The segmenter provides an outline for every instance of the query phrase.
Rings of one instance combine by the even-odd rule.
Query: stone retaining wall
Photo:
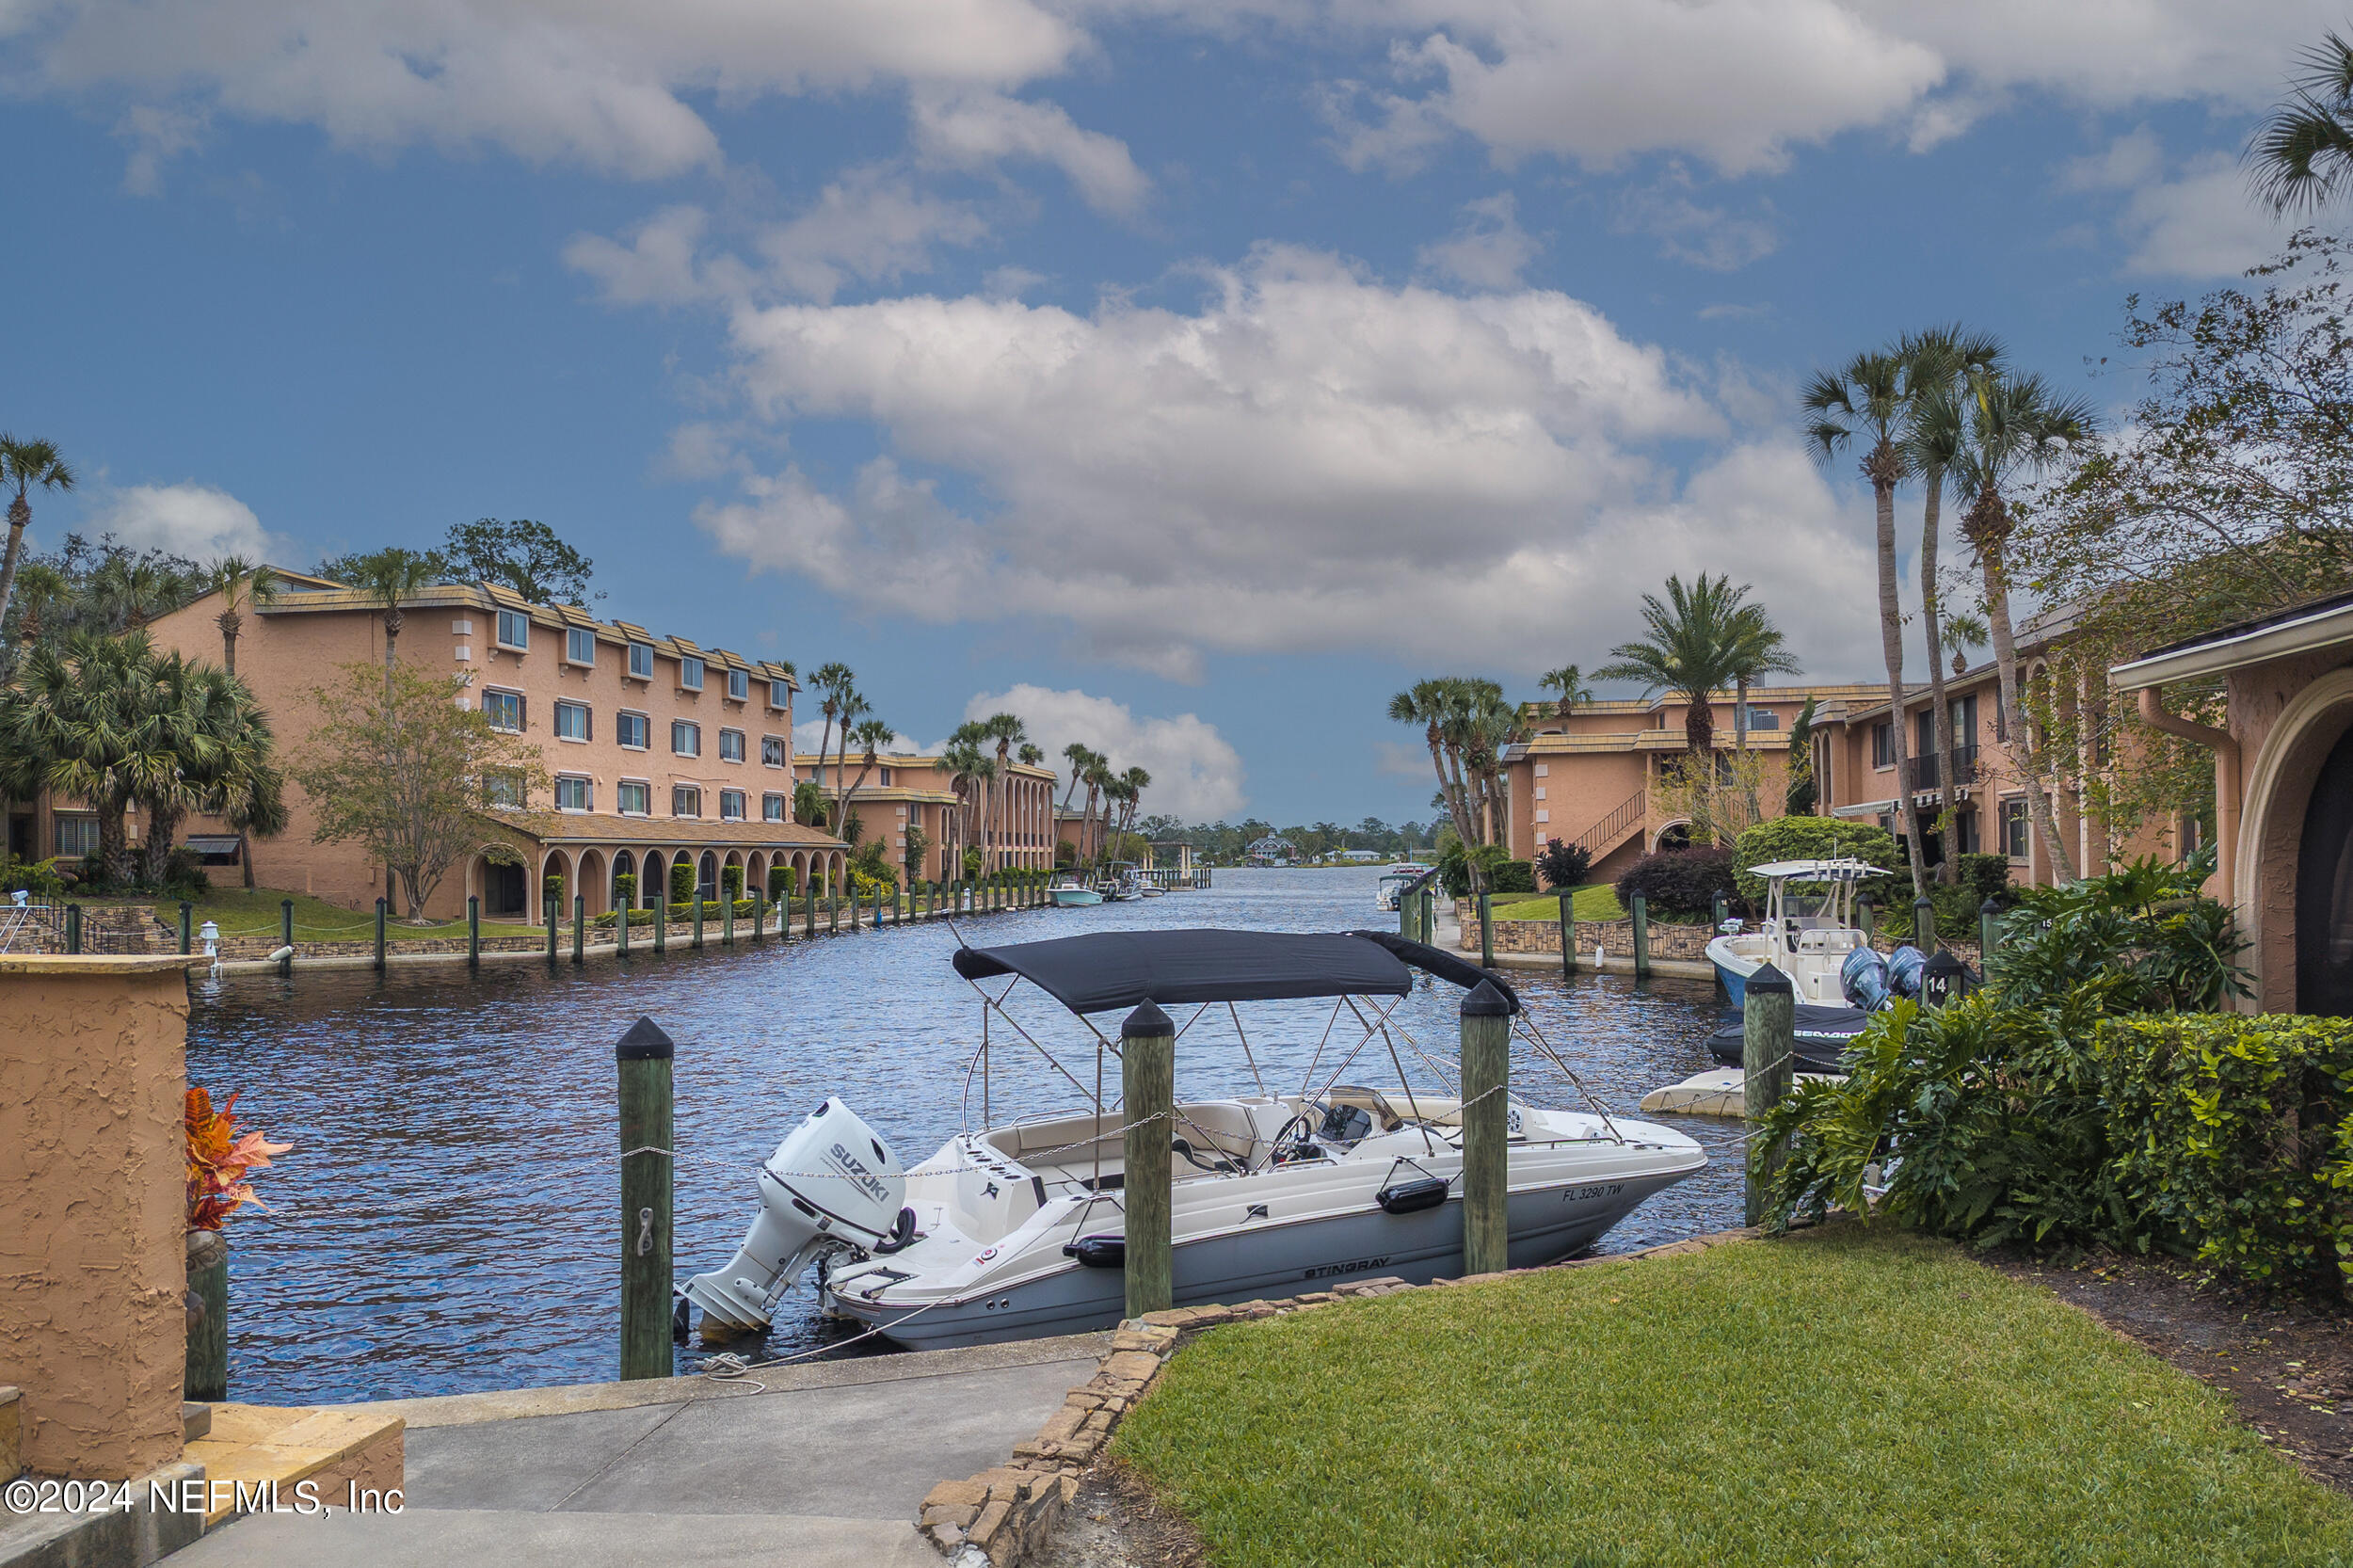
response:
[[[1557,920],[1493,920],[1493,950],[1497,952],[1560,954],[1560,927]],[[1654,959],[1706,961],[1705,948],[1713,934],[1708,925],[1662,922],[1655,920],[1649,923],[1650,956]],[[1631,960],[1633,953],[1632,923],[1630,920],[1606,922],[1578,921],[1574,928],[1579,956],[1590,955],[1598,944],[1609,957]],[[1462,921],[1462,951],[1477,953],[1481,946],[1476,903],[1458,902],[1458,917]],[[1978,943],[1974,940],[1939,940],[1939,946],[1949,950],[1975,969],[1979,967]],[[1881,934],[1875,934],[1874,945],[1881,952],[1891,952],[1897,944]]]

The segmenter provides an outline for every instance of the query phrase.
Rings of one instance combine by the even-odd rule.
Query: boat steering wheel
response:
[[[1295,1114],[1284,1123],[1273,1139],[1269,1160],[1269,1166],[1284,1163],[1283,1155],[1286,1146],[1311,1147],[1311,1136],[1319,1121],[1311,1112],[1302,1112]]]

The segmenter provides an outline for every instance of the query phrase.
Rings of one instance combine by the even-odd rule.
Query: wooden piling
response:
[[[287,950],[287,955],[280,961],[280,973],[281,977],[290,977],[293,966],[293,952],[295,929],[294,902],[289,898],[281,900],[280,917],[281,936],[280,947]]]
[[[630,930],[633,912],[633,893],[632,899],[617,905],[615,911],[616,945],[616,956],[626,958],[630,952]]]
[[[704,946],[705,903],[698,885],[695,889],[692,904],[690,948],[695,951],[700,951]]]
[[[805,936],[813,937],[817,929],[817,890],[813,875],[805,889]]]
[[[1713,897],[1711,906],[1711,929],[1720,931],[1728,917],[1728,901],[1725,895],[1720,892]]]
[[[1464,1246],[1465,1274],[1497,1272],[1508,1268],[1508,1101],[1511,1004],[1494,984],[1483,980],[1463,1000],[1460,1021],[1463,1107]]]
[[[478,969],[480,959],[480,899],[478,895],[469,895],[467,902],[468,915],[468,968]]]
[[[577,966],[584,963],[584,928],[585,922],[584,893],[574,893],[571,963]]]
[[[1493,932],[1491,894],[1482,888],[1478,895],[1477,909],[1480,926],[1481,960],[1482,967],[1492,968],[1494,965]]]
[[[1994,899],[1990,897],[1979,905],[1980,984],[1989,989],[1993,986],[1995,975],[1995,955],[1999,938],[1998,928],[2001,907]]]
[[[1913,944],[1925,954],[1933,955],[1937,950],[1934,908],[1929,897],[1922,895],[1913,900]]]
[[[1131,1319],[1173,1306],[1171,1166],[1175,1026],[1164,1011],[1147,999],[1123,1021],[1121,1046],[1125,1169],[1121,1198],[1125,1211],[1125,1317]]]
[[[658,956],[666,956],[666,932],[670,918],[668,913],[669,904],[667,889],[664,888],[659,892],[656,909],[657,919],[653,933],[653,952]]]
[[[1750,1122],[1758,1121],[1786,1095],[1792,1080],[1795,999],[1792,982],[1769,962],[1746,979],[1742,1010],[1744,1114]],[[1747,1224],[1759,1224],[1763,1213],[1763,1193],[1757,1179],[1778,1168],[1782,1151],[1759,1145],[1753,1150],[1747,1184]]]
[[[77,903],[69,903],[66,908],[66,924],[65,936],[66,952],[69,955],[79,954],[82,950],[82,906]]]
[[[199,1316],[187,1327],[184,1361],[184,1400],[218,1403],[227,1399],[229,1272],[225,1244],[207,1248],[219,1254],[219,1262],[187,1272],[187,1288],[198,1303]],[[222,1240],[216,1231],[210,1240],[218,1244]]]
[[[840,891],[838,884],[829,884],[827,893],[828,924],[830,932],[837,934],[840,931]]]
[[[1632,896],[1630,909],[1632,931],[1634,972],[1638,978],[1647,976],[1650,970],[1649,938],[1646,896],[1638,892]]]
[[[722,927],[721,939],[723,947],[731,947],[734,943],[734,899],[723,884],[721,890],[722,915]]]
[[[192,951],[192,918],[193,904],[191,901],[182,899],[179,903],[178,941],[178,952],[184,956],[190,955]]]
[[[373,968],[377,974],[385,972],[387,962],[387,926],[388,907],[386,899],[380,896],[375,899]]]
[[[1418,922],[1417,895],[1409,894],[1401,889],[1399,904],[1399,927],[1401,937],[1409,940],[1416,939]]]
[[[764,889],[755,887],[749,891],[753,905],[752,920],[752,941],[756,944],[764,938],[765,900]]]
[[[672,1376],[672,1215],[674,1193],[673,1041],[648,1018],[641,1017],[616,1043],[620,1149],[620,1280],[621,1293],[620,1379],[631,1380]]]
[[[1576,959],[1576,920],[1574,913],[1574,888],[1564,888],[1558,889],[1560,939],[1561,948],[1563,979],[1569,978],[1574,975]]]
[[[546,929],[546,958],[551,967],[557,963],[560,923],[560,909],[557,893],[550,892],[544,898],[544,921]]]

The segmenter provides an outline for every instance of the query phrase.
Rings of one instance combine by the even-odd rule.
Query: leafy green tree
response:
[[[1714,748],[1711,702],[1715,693],[1734,685],[1744,657],[1753,657],[1754,648],[1744,649],[1744,638],[1755,638],[1759,629],[1740,616],[1749,586],[1733,587],[1727,575],[1712,578],[1703,572],[1689,588],[1671,574],[1665,601],[1652,594],[1643,595],[1642,615],[1651,635],[1645,640],[1626,643],[1612,648],[1612,662],[1594,671],[1594,679],[1639,681],[1647,695],[1663,689],[1679,695],[1687,704],[1686,728],[1687,751],[1693,758],[1706,758]]]
[[[53,441],[43,439],[21,439],[0,432],[0,488],[12,490],[8,510],[8,536],[4,554],[0,554],[0,618],[6,617],[18,571],[24,536],[31,519],[29,491],[34,488],[56,491],[72,490],[77,479]]]
[[[543,821],[531,803],[551,787],[537,749],[491,726],[486,714],[457,702],[463,689],[456,679],[390,665],[380,676],[367,664],[342,665],[337,679],[307,692],[305,701],[321,719],[298,753],[289,773],[310,799],[317,819],[313,840],[357,843],[396,881],[408,920],[417,920],[452,864],[481,850],[503,861],[517,858],[497,829],[501,823],[529,834]]]
[[[1813,768],[1812,731],[1817,706],[1817,698],[1809,696],[1793,724],[1788,744],[1787,780],[1785,795],[1785,812],[1791,816],[1811,816],[1818,795]]]
[[[451,569],[447,574],[505,585],[534,604],[585,606],[591,601],[590,584],[593,561],[562,540],[547,524],[536,520],[484,518],[450,527],[440,555]]]
[[[2250,141],[2247,158],[2256,195],[2278,214],[2321,208],[2330,201],[2353,170],[2353,42],[2333,30],[2303,56],[2304,72],[2295,80],[2291,96],[2272,111]]]

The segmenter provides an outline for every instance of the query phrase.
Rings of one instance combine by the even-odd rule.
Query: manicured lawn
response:
[[[1978,1266],[1954,1247],[1890,1230],[1849,1225],[1669,1258],[1618,1262],[1341,1304],[1215,1330],[1184,1351],[1118,1434],[1115,1448],[1195,1525],[1220,1568],[1289,1568],[1309,1554],[1381,1565],[1848,1564],[1899,1568],[1935,1564],[2312,1564],[2353,1561],[2353,1503],[2300,1474],[2233,1420],[2226,1400],[2037,1288]]]
[[[1574,918],[1582,922],[1618,921],[1626,918],[1610,884],[1593,884],[1577,887],[1573,894]],[[1516,901],[1507,904],[1498,900],[1492,907],[1495,919],[1559,920],[1558,897],[1550,892],[1531,897],[1515,897]]]
[[[216,921],[224,936],[275,935],[280,929],[281,900],[293,899],[297,941],[365,941],[373,938],[373,910],[349,910],[308,895],[273,889],[216,886],[203,898],[196,902],[191,923],[200,926],[206,919]],[[463,919],[441,924],[408,925],[395,918],[388,923],[388,936],[394,939],[463,936],[466,928]],[[485,920],[481,928],[486,937],[536,934],[538,926]],[[163,899],[152,904],[161,920],[176,928],[178,902]]]

